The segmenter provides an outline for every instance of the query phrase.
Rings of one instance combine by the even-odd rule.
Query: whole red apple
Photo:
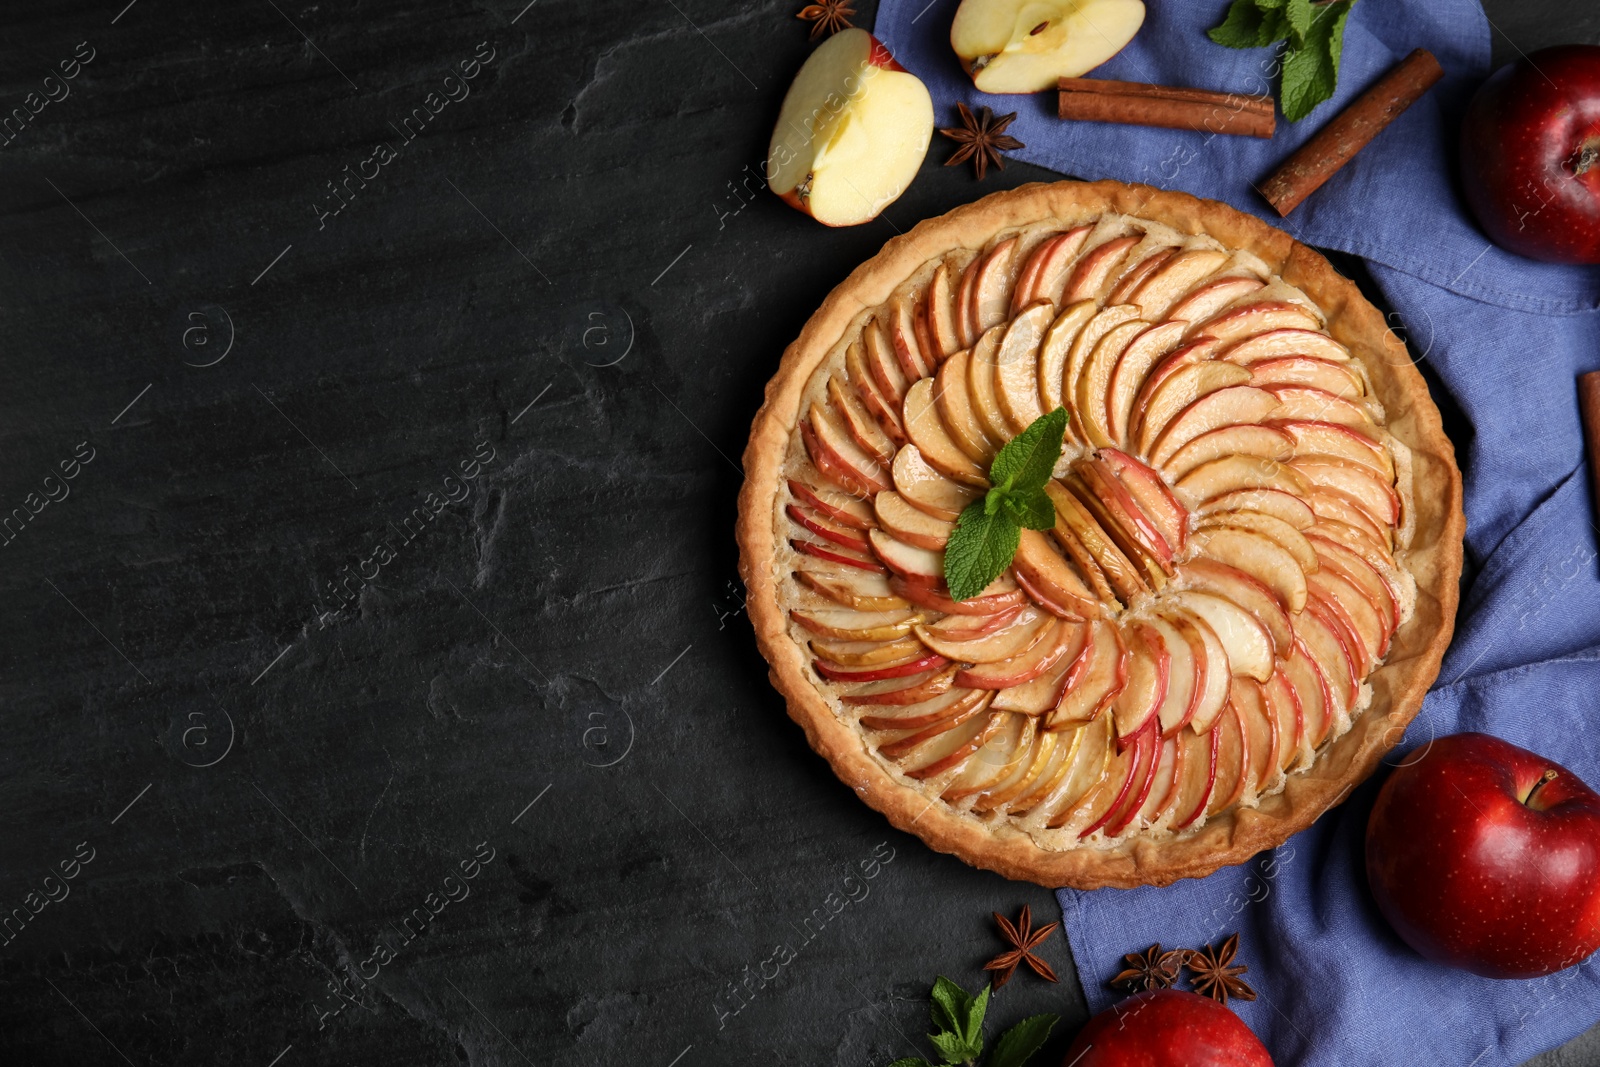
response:
[[[1561,263],[1600,263],[1600,46],[1568,45],[1542,50],[1496,71],[1477,91],[1465,115],[1461,145],[1461,174],[1467,200],[1482,229],[1501,247],[1528,258]]]
[[[1398,768],[1381,789],[1367,827],[1366,859],[1369,882],[1380,909],[1404,941],[1430,960],[1493,978],[1526,978],[1550,973],[1576,964],[1600,947],[1600,796],[1564,767],[1526,750],[1479,732],[1438,738],[1420,756]]]
[[[1208,997],[1173,989],[1160,989],[1137,994],[1096,1015],[1078,1035],[1062,1063],[1074,1067],[1274,1067],[1270,1055],[1255,1034],[1228,1008]]]

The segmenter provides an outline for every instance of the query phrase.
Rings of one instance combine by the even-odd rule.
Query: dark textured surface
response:
[[[755,190],[772,115],[809,45],[790,5],[498,3],[119,2],[8,6],[0,26],[0,104],[10,110],[86,40],[94,58],[0,153],[1,509],[38,507],[0,556],[0,813],[0,905],[21,908],[63,861],[94,856],[0,951],[0,1061],[42,1064],[881,1064],[924,1047],[926,985],[941,971],[975,988],[994,940],[990,909],[1055,914],[1050,894],[966,868],[891,830],[835,780],[782,714],[739,608],[731,528],[742,440],[777,355],[825,293],[893,233],[977,195],[936,147],[912,191],[872,225],[828,232]],[[1600,34],[1596,11],[1498,2],[1497,54]],[[1067,980],[1055,988],[1021,975],[996,998],[997,1022],[1048,1009],[1082,1020],[1064,940],[1042,949]],[[483,69],[409,141],[397,128],[482,41]],[[1540,1064],[1595,1063],[1595,1034]],[[342,209],[327,184],[366,168]],[[989,189],[1049,176],[1014,164]]]

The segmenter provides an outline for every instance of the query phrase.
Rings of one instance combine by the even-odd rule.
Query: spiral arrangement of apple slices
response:
[[[1366,679],[1411,611],[1416,585],[1394,556],[1404,541],[1409,452],[1385,431],[1361,361],[1324,331],[1320,310],[1252,256],[1136,218],[1106,215],[1085,226],[1036,226],[929,264],[869,315],[813,377],[787,464],[791,635],[809,647],[819,684],[884,763],[957,811],[1024,830],[1051,848],[1106,845],[1133,834],[1191,831],[1232,805],[1253,806],[1345,730],[1371,697]],[[1058,517],[1051,532],[1024,531],[1012,567],[978,596],[957,603],[943,582],[943,547],[962,508],[987,488],[986,470],[1001,445],[1058,404],[1071,413],[1066,448],[1048,490]]]

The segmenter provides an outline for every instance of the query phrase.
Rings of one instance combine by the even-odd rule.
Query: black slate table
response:
[[[743,438],[777,356],[824,294],[889,236],[980,192],[935,149],[910,193],[873,225],[829,232],[759,192],[760,165],[779,100],[810,45],[790,3],[359,2],[74,1],[9,6],[0,20],[0,102],[7,111],[38,90],[52,97],[0,147],[0,565],[0,913],[0,1062],[24,1064],[802,1064],[879,1065],[922,1047],[928,982],[941,971],[975,988],[995,942],[990,910],[1054,912],[1052,896],[935,855],[859,803],[806,747],[769,687],[742,611],[731,528]],[[1497,56],[1600,35],[1595,6],[1493,0]],[[1047,1009],[1083,1020],[1064,940],[1042,950],[1066,981],[1016,980],[997,1004],[997,1023]],[[1595,1063],[1600,1031],[1538,1063]],[[1051,177],[1014,163],[987,188]]]

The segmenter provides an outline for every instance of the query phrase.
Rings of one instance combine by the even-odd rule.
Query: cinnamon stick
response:
[[[1419,47],[1398,64],[1287,159],[1259,189],[1281,216],[1285,216],[1312,194],[1440,79],[1444,72],[1432,53]]]
[[[1600,523],[1600,371],[1581,374],[1578,380],[1579,401],[1587,446],[1588,469],[1597,522]]]
[[[1139,125],[1271,138],[1275,128],[1275,106],[1272,98],[1216,92],[1207,90],[1102,79],[1063,78],[1058,81],[1059,93],[1058,114],[1061,119]]]

